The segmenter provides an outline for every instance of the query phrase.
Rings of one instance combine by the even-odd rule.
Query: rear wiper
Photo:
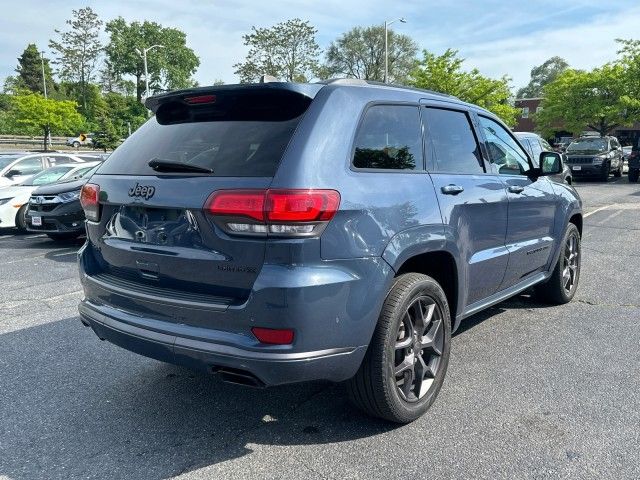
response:
[[[148,162],[148,164],[153,170],[164,172],[185,172],[208,173],[213,173],[213,169],[199,166],[191,164],[155,158]]]

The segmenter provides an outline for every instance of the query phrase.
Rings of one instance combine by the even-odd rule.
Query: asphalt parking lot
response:
[[[393,426],[364,416],[347,404],[341,385],[314,383],[263,390],[254,390],[222,383],[217,379],[142,357],[101,341],[79,322],[76,307],[81,295],[74,255],[81,242],[58,244],[41,235],[18,235],[12,231],[0,231],[0,479],[69,478],[437,478],[537,479],[542,478],[587,478],[640,479],[640,186],[628,182],[626,176],[606,183],[577,183],[586,211],[583,244],[583,264],[578,294],[570,305],[547,308],[522,295],[466,320],[454,339],[448,375],[438,400],[426,416],[407,426]]]

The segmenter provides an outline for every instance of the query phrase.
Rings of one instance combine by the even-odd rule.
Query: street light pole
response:
[[[402,23],[406,23],[406,19],[401,18],[390,21],[385,20],[384,25],[384,47],[385,51],[384,56],[385,65],[384,74],[384,83],[388,83],[388,27],[392,24],[398,21]]]
[[[44,51],[41,51],[41,62],[42,70],[43,88],[44,98],[47,99],[46,79],[44,63]],[[51,138],[50,133],[48,130],[46,135],[45,142],[45,150],[47,149],[47,145],[51,145]]]
[[[46,79],[45,73],[44,60],[44,51],[41,51],[41,58],[42,72],[43,86],[44,98],[47,99]]]
[[[145,49],[139,50],[141,49],[135,49],[143,59],[144,68],[145,82],[145,100],[149,95],[149,81],[148,77],[147,58],[147,52],[155,48],[166,48],[162,45],[157,44],[149,47]]]

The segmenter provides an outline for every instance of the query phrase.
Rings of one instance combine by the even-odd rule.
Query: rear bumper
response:
[[[80,251],[80,274],[85,296],[78,309],[84,323],[90,325],[98,337],[142,355],[199,370],[210,371],[227,368],[250,373],[267,386],[315,380],[343,381],[353,376],[359,368],[377,321],[381,307],[393,277],[391,268],[380,257],[336,262],[323,262],[320,266],[264,265],[247,300],[241,305],[208,304],[200,299],[161,296],[156,290],[131,290],[88,274],[84,266],[88,249],[86,245]],[[252,326],[293,329],[295,333],[293,345],[262,345],[251,333]]]
[[[165,362],[184,366],[197,370],[213,372],[222,367],[249,372],[267,386],[323,379],[333,381],[342,381],[353,376],[364,356],[366,346],[330,349],[319,351],[293,353],[255,352],[228,345],[184,337],[174,336],[143,328],[124,321],[108,308],[100,308],[85,300],[78,306],[83,323],[88,324],[99,338],[136,353]]]

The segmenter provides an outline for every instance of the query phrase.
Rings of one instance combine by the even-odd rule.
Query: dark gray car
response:
[[[573,299],[580,275],[581,201],[572,187],[548,180],[562,170],[558,153],[542,152],[537,168],[505,125],[490,112],[448,96],[417,90],[348,79],[315,84],[273,83],[211,87],[179,91],[150,98],[146,104],[156,115],[124,142],[83,187],[80,198],[86,215],[87,241],[78,256],[85,296],[80,306],[81,319],[101,338],[146,356],[219,374],[224,380],[259,387],[311,380],[346,381],[352,401],[368,413],[396,422],[410,422],[429,409],[442,385],[449,360],[451,336],[465,318],[535,285],[538,299],[559,305]]]
[[[616,177],[621,177],[623,172],[624,164],[623,152],[622,147],[616,137],[606,136],[604,137],[582,137],[575,140],[568,146],[565,153],[566,157],[566,162],[570,167],[574,177],[596,176],[603,181],[607,181],[611,173]]]

